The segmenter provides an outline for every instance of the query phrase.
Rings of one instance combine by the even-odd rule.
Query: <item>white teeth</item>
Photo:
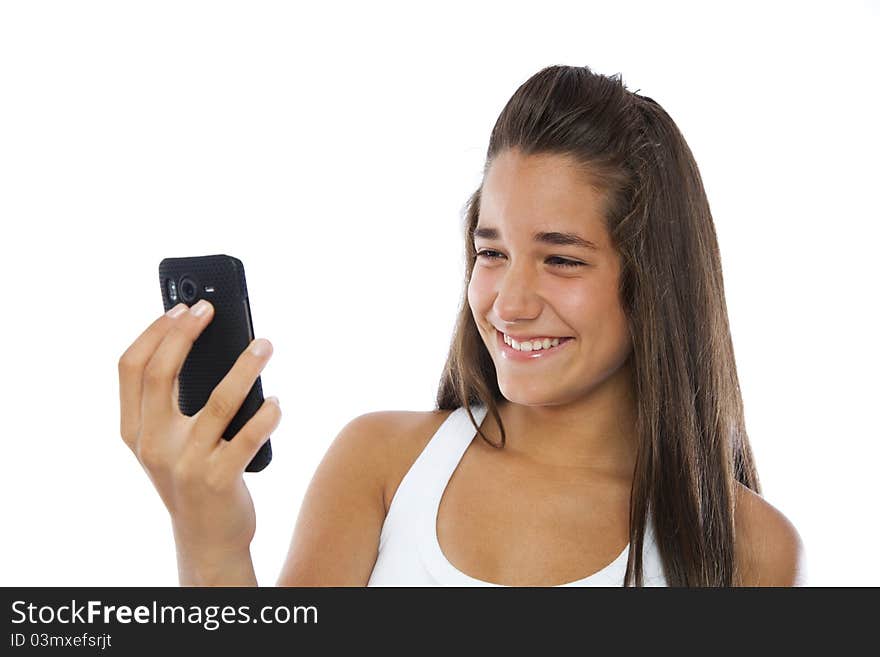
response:
[[[547,338],[530,341],[525,341],[521,343],[503,333],[504,342],[509,345],[514,349],[519,351],[528,352],[551,348],[557,346],[560,342],[559,338]]]

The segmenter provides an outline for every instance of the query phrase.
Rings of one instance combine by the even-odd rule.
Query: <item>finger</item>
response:
[[[131,447],[139,431],[141,420],[141,411],[143,370],[164,337],[174,324],[174,320],[188,308],[182,303],[177,305],[151,323],[128,348],[121,357],[118,364],[120,407],[120,433],[124,440]]]
[[[226,472],[226,476],[241,475],[259,450],[280,423],[282,414],[277,398],[269,397],[264,402],[260,408],[230,441],[221,440],[217,448],[217,460],[222,463],[222,468],[230,468]]]
[[[269,341],[261,338],[252,341],[248,347],[239,356],[229,371],[213,390],[204,406],[195,416],[195,426],[192,441],[198,443],[198,449],[206,453],[214,448],[228,425],[240,408],[259,375],[271,356],[273,348]]]
[[[180,413],[176,400],[173,395],[176,380],[194,342],[210,322],[213,316],[213,307],[207,300],[201,300],[186,312],[179,316],[173,327],[166,333],[144,369],[143,382],[143,406],[144,420],[163,423],[172,415]]]

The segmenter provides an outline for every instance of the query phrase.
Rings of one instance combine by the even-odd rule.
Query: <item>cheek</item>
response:
[[[628,335],[628,331],[626,319],[617,297],[616,290],[612,285],[595,285],[572,286],[560,298],[559,310],[571,326],[585,337],[591,337],[603,341],[617,342],[619,337]]]
[[[595,319],[597,311],[595,294],[581,286],[569,286],[565,293],[556,295],[557,300],[556,307],[564,322],[568,325],[582,337],[586,337],[595,332]]]
[[[490,275],[479,267],[475,267],[468,286],[467,291],[468,302],[473,313],[482,315],[486,313],[493,303],[493,283]]]

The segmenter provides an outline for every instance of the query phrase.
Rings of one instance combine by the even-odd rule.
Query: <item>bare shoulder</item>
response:
[[[398,473],[411,456],[413,461],[449,412],[445,411],[416,412],[382,411],[357,416],[343,427],[329,447],[313,476],[302,502],[287,557],[278,582],[280,586],[365,586],[377,558],[379,540],[388,506],[390,484],[399,483]]]
[[[381,453],[383,488],[383,501],[386,514],[398,487],[403,478],[433,436],[451,412],[447,410],[433,410],[431,411],[379,411],[365,414],[352,421],[360,428],[358,433],[368,437],[374,449]]]
[[[804,546],[798,531],[786,516],[754,491],[736,482],[736,507],[735,520],[736,542],[735,551],[739,574],[738,586],[779,586],[788,587],[805,585],[806,569]]]
[[[438,410],[428,411],[408,411],[386,410],[365,413],[354,418],[345,425],[340,432],[337,441],[355,443],[351,448],[369,455],[377,461],[392,466],[400,460],[400,452],[421,451],[451,411]]]

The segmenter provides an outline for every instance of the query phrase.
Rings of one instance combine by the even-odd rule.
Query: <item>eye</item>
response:
[[[475,254],[478,259],[481,255],[490,259],[497,259],[501,254],[496,251],[488,250],[483,250],[479,251]]]
[[[585,263],[580,262],[563,258],[556,256],[551,257],[546,260],[555,266],[568,267],[574,267],[585,266]]]

